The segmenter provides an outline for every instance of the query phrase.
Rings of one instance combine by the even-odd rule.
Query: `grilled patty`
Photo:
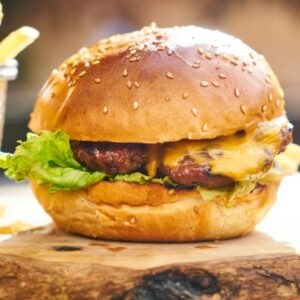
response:
[[[208,165],[202,165],[196,164],[190,157],[185,157],[180,163],[177,168],[172,168],[162,165],[161,165],[159,170],[160,174],[164,176],[168,176],[174,182],[187,186],[191,186],[194,184],[198,184],[206,188],[210,189],[226,187],[235,181],[229,177],[221,175],[216,175],[211,172],[211,167]]]
[[[145,145],[139,144],[129,144],[93,142],[82,142],[72,141],[71,146],[75,159],[81,164],[87,167],[92,170],[96,171],[98,170],[103,171],[109,174],[124,174],[133,172],[137,170],[146,164],[147,160],[146,149]]]

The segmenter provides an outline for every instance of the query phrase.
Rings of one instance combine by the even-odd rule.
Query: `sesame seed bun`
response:
[[[263,56],[258,54],[238,39],[217,31],[213,31],[192,26],[163,29],[153,26],[144,28],[140,31],[127,34],[114,36],[109,39],[100,41],[89,48],[84,48],[68,59],[56,70],[52,74],[40,93],[29,124],[30,130],[39,133],[43,130],[54,131],[61,128],[72,140],[151,143],[161,143],[186,139],[204,139],[233,134],[237,131],[249,128],[264,120],[269,120],[284,114],[284,106],[283,93],[276,77]]]
[[[92,237],[112,240],[170,242],[186,242],[229,238],[244,235],[250,232],[254,227],[266,214],[275,202],[278,185],[274,183],[264,186],[257,187],[252,193],[245,197],[234,199],[230,208],[226,207],[226,203],[219,198],[205,202],[197,191],[189,190],[174,191],[171,193],[163,186],[156,184],[143,185],[120,182],[111,183],[103,182],[84,190],[76,191],[49,193],[46,186],[40,186],[32,181],[31,185],[40,203],[60,227],[69,231]]]

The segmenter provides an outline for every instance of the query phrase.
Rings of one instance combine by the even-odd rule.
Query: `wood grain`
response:
[[[79,299],[83,300],[88,299],[143,299],[147,300],[166,299],[268,299],[300,299],[300,257],[295,255],[279,257],[272,257],[259,259],[247,258],[226,262],[205,262],[189,264],[180,264],[145,270],[132,270],[127,268],[109,267],[101,265],[52,262],[37,261],[32,259],[0,255],[0,299]]]

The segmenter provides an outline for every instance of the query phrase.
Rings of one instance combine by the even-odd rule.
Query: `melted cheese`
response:
[[[289,126],[288,120],[284,116],[274,120],[261,123],[254,129],[242,135],[237,134],[232,136],[219,138],[210,140],[190,141],[186,140],[174,143],[169,143],[163,146],[161,161],[167,166],[175,168],[181,160],[186,156],[190,157],[198,164],[207,164],[211,166],[212,173],[228,176],[236,180],[253,180],[262,177],[271,165],[275,156],[278,152],[281,146],[282,140],[281,133],[282,129]]]
[[[147,160],[146,169],[149,176],[155,177],[157,173],[158,168],[160,163],[160,154],[159,156],[161,145],[157,144],[152,144],[154,145],[148,145],[147,148]]]
[[[272,168],[260,182],[264,183],[265,182],[277,182],[281,180],[285,177],[291,175],[292,175],[297,172],[298,169],[300,164],[300,146],[294,144],[290,144],[287,148],[286,151],[280,154],[275,157],[275,162]]]

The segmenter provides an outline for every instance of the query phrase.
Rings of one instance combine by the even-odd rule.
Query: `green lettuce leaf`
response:
[[[28,178],[35,179],[40,185],[51,184],[50,191],[61,190],[68,190],[79,189],[103,180],[108,176],[102,172],[89,172],[74,159],[70,144],[69,137],[61,131],[53,132],[44,131],[40,136],[32,133],[27,133],[27,140],[24,142],[20,142],[13,155],[4,153],[0,153],[0,168],[6,169],[5,175],[14,180],[18,181],[22,181]]]
[[[242,182],[237,182],[233,187],[225,189],[219,189],[209,190],[199,186],[196,187],[197,190],[201,195],[205,201],[210,201],[216,198],[216,197],[220,197],[226,201],[227,206],[230,206],[232,201],[236,198],[242,197],[247,195],[252,191],[255,189],[256,183],[249,181],[240,181]]]

